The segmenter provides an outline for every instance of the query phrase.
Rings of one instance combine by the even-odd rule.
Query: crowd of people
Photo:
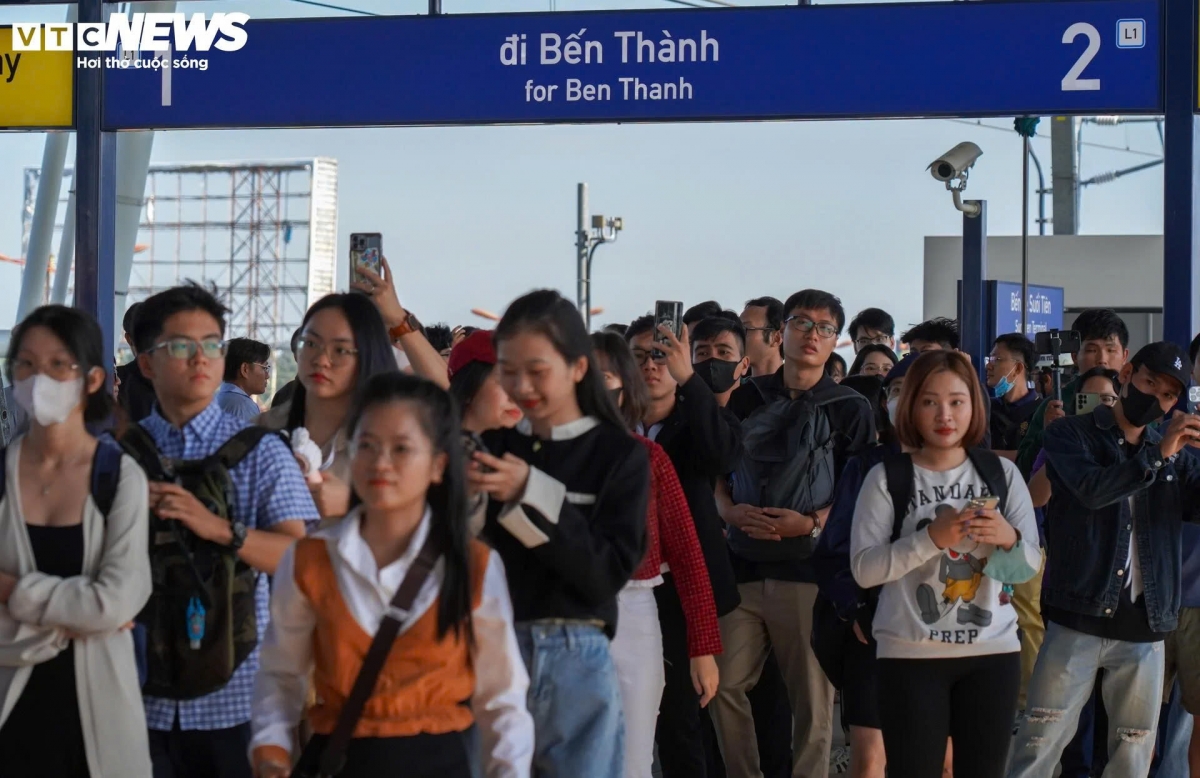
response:
[[[999,336],[982,372],[959,347],[956,321],[936,318],[897,334],[894,318],[876,307],[848,319],[838,297],[818,289],[750,300],[739,314],[710,301],[688,309],[678,330],[647,316],[590,333],[575,307],[555,291],[534,291],[514,301],[492,331],[424,325],[401,303],[385,261],[381,274],[364,270],[351,291],[315,302],[292,341],[298,376],[259,408],[273,369],[269,345],[226,337],[226,310],[210,291],[189,283],[132,305],[123,326],[135,359],[108,381],[100,327],[80,310],[46,305],[15,327],[6,372],[25,420],[0,469],[0,756],[4,774],[32,778],[282,778],[289,776],[488,778],[819,778],[845,770],[857,778],[1200,777],[1200,736],[1192,737],[1192,713],[1200,713],[1200,552],[1200,416],[1175,409],[1200,379],[1199,344],[1149,343],[1130,356],[1128,329],[1112,310],[1085,310],[1074,323],[1082,344],[1059,395],[1041,381],[1035,345],[1019,333]],[[850,365],[835,352],[844,333],[856,354]],[[833,746],[839,730],[848,733],[849,758]]]

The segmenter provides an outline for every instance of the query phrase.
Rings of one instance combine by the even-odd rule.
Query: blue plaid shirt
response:
[[[284,521],[303,519],[311,530],[317,526],[319,515],[294,457],[282,440],[269,435],[230,472],[235,492],[233,510],[247,527],[262,530]],[[253,684],[259,665],[259,650],[257,646],[236,671],[224,689],[193,700],[179,701],[150,697],[144,699],[148,727],[153,730],[171,731],[177,716],[181,730],[214,730],[231,728],[249,721]],[[181,429],[176,429],[156,411],[140,423],[155,441],[160,453],[169,458],[190,460],[201,459],[214,453],[238,431],[251,425],[223,412],[216,401]],[[256,616],[260,646],[269,620],[269,589],[267,575],[259,574],[256,594]]]

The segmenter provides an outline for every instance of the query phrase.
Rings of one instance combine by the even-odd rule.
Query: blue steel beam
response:
[[[1166,11],[1164,73],[1165,99],[1164,176],[1164,266],[1163,319],[1165,339],[1187,346],[1200,328],[1200,225],[1197,210],[1197,189],[1200,184],[1197,174],[1196,157],[1198,127],[1195,115],[1198,99],[1198,83],[1196,55],[1198,18],[1196,0],[1165,0]]]
[[[985,358],[991,351],[986,341],[987,277],[987,202],[982,201],[967,201],[968,207],[973,202],[979,206],[978,215],[963,214],[963,275],[960,331],[960,348],[968,354],[982,381],[986,384],[986,373]]]

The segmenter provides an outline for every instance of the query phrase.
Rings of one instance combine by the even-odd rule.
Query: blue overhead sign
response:
[[[1036,333],[1063,328],[1065,295],[1064,288],[1028,285],[1026,335],[1032,340]],[[995,328],[991,338],[1004,334],[1021,332],[1021,284],[999,281],[989,281],[989,305],[994,306],[994,315],[989,318]]]
[[[1090,0],[1075,2],[953,2],[718,9],[264,20],[246,24],[247,41],[242,50],[174,53],[166,70],[163,60],[108,71],[105,81],[104,129],[341,126],[868,118],[1161,112],[1161,15],[1157,0]]]

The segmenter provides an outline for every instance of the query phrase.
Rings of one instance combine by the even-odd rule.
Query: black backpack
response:
[[[786,509],[809,514],[829,505],[835,496],[837,474],[834,451],[839,431],[832,428],[826,407],[837,402],[868,402],[864,396],[848,388],[836,386],[818,399],[808,392],[795,400],[789,397],[767,402],[751,414],[741,425],[744,452],[731,478],[733,503]],[[760,562],[793,561],[809,558],[815,543],[810,537],[785,538],[779,541],[763,541],[752,539],[739,529],[731,526],[728,535],[729,547],[741,558]],[[752,385],[762,391],[757,382]]]
[[[222,689],[258,643],[256,608],[257,571],[240,560],[232,548],[201,539],[177,521],[162,520],[151,511],[149,526],[149,551],[153,583],[151,597],[137,620],[146,630],[147,675],[143,688],[145,695],[178,700],[193,699]],[[131,426],[121,439],[122,448],[142,466],[151,481],[179,484],[198,498],[213,515],[232,520],[235,490],[229,473],[272,431],[256,426],[244,428],[229,439],[214,454],[199,460],[175,460],[162,457],[150,435],[140,425]],[[197,641],[188,626],[199,627],[202,619],[201,636]]]
[[[889,454],[883,461],[888,492],[892,500],[894,511],[891,542],[896,542],[900,537],[904,520],[907,516],[912,498],[914,472],[911,454]],[[982,448],[968,449],[968,456],[972,464],[980,475],[991,494],[999,498],[999,511],[1003,516],[1006,506],[1008,489],[1005,471],[999,456],[990,450]],[[867,625],[872,621],[882,587],[875,587],[867,591],[868,616]]]

